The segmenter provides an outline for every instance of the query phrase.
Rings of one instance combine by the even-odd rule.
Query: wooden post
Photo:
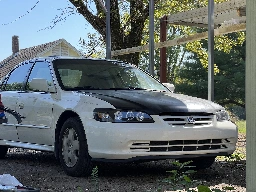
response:
[[[166,83],[167,81],[167,58],[166,47],[164,47],[160,49],[160,82],[162,83]],[[163,16],[160,21],[160,41],[162,42],[166,41],[167,31],[167,16]]]
[[[208,0],[208,100],[213,101],[214,101],[214,0]]]
[[[246,192],[256,192],[256,134],[256,117],[255,119],[256,113],[256,56],[255,52],[256,48],[256,22],[255,24],[256,16],[255,12],[256,8],[256,0],[246,0],[246,32],[247,30],[246,37]]]
[[[154,68],[155,64],[154,59],[155,61],[154,57],[155,53],[154,42],[154,0],[150,0],[149,3],[149,71],[152,76],[155,76]]]

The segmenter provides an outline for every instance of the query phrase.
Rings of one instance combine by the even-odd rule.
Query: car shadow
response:
[[[13,174],[22,180],[24,174],[31,175],[36,181],[38,175],[38,183],[40,183],[45,174],[45,169],[55,180],[55,182],[60,182],[64,179],[69,180],[69,183],[73,181],[82,184],[85,180],[87,185],[91,185],[90,181],[91,177],[81,178],[75,178],[66,175],[52,152],[44,152],[22,149],[9,149],[9,151],[6,158],[0,160],[1,164],[7,165],[0,167],[0,171],[3,173]],[[117,163],[95,162],[93,164],[94,168],[97,167],[98,171],[98,178],[100,183],[111,182],[109,181],[122,185],[123,182],[134,182],[134,186],[141,187],[143,181],[143,185],[150,184],[152,187],[161,184],[164,179],[171,175],[167,172],[178,168],[172,164],[173,160],[162,160],[160,161],[155,161],[140,163]],[[216,161],[210,168],[203,170],[198,170],[197,172],[190,176],[192,180],[196,180],[208,186],[212,186],[224,183],[230,185],[237,185],[245,188],[246,168],[246,163],[244,159],[240,161]],[[137,183],[134,181],[138,180]]]
[[[167,172],[178,168],[173,165],[171,160],[164,160],[162,161],[156,161],[144,163],[121,163],[117,164],[113,163],[98,163],[96,164],[98,168],[100,178],[101,177],[139,177],[149,175],[159,177],[160,180],[166,178],[171,174]],[[190,175],[191,179],[194,180],[200,181],[204,183],[209,186],[217,185],[221,183],[225,183],[231,185],[237,185],[245,187],[246,169],[246,163],[244,159],[239,161],[217,161],[209,168],[202,170],[196,170],[196,173]],[[193,171],[193,168],[188,169]]]

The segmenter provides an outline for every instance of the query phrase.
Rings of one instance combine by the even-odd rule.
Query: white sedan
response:
[[[0,92],[3,104],[4,116],[0,122],[0,159],[5,156],[8,148],[15,147],[54,152],[57,159],[59,159],[63,168],[68,175],[75,176],[82,176],[91,174],[93,161],[144,161],[164,159],[178,159],[182,161],[193,160],[193,164],[198,168],[206,168],[212,165],[216,156],[225,156],[234,153],[237,140],[237,127],[229,119],[228,114],[222,106],[206,100],[173,93],[159,82],[135,66],[120,61],[93,59],[85,59],[54,57],[39,58],[24,62],[15,67],[4,79],[0,88]]]

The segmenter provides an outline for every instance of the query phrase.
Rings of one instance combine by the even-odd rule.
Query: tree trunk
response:
[[[119,7],[118,0],[110,0],[110,7],[111,15],[110,13],[111,21],[111,50],[117,50],[129,48],[134,47],[141,46],[142,35],[145,24],[145,20],[149,17],[149,4],[144,4],[142,0],[131,0],[126,2],[130,4],[130,18],[126,25],[130,27],[129,31],[124,31],[121,25],[121,17]],[[87,1],[79,0],[69,0],[77,9],[80,14],[84,16],[84,17],[99,34],[106,38],[106,16],[102,8],[99,4],[98,0],[93,0],[96,6],[97,14],[95,15],[90,11],[87,5]],[[134,53],[127,55],[123,55],[115,57],[114,59],[122,60],[133,64],[138,65],[139,61],[139,57],[140,53]],[[157,2],[155,0],[155,5]]]
[[[135,65],[138,66],[139,62],[139,60],[140,56],[139,58],[140,53],[133,53],[131,54],[122,55],[112,58],[115,59],[116,59],[124,61]]]

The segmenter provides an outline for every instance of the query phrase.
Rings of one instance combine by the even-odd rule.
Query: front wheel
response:
[[[6,146],[0,146],[0,159],[6,158],[5,157],[8,151],[8,147]]]
[[[79,118],[77,117],[78,118],[71,117],[65,121],[62,127],[60,132],[59,143],[59,156],[60,162],[66,173],[71,176],[77,177],[90,175],[92,170],[92,165],[91,158],[89,155],[87,142],[83,126]]]
[[[198,170],[202,169],[205,169],[211,167],[214,162],[215,162],[215,158],[217,158],[215,156],[212,156],[208,157],[200,157],[194,158],[188,159],[190,158],[177,159],[180,161],[178,162],[185,163],[183,162],[193,161],[187,166],[191,166],[196,167],[194,168]]]

